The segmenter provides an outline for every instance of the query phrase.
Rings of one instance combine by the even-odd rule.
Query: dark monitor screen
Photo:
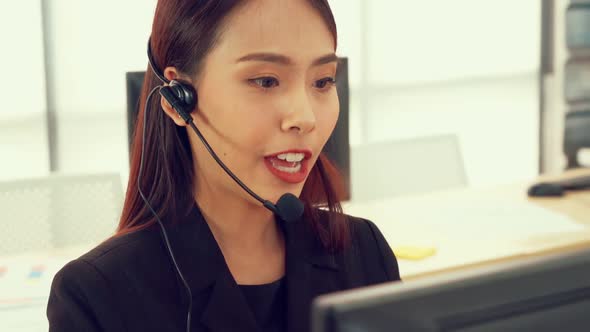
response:
[[[590,57],[585,57],[581,58],[574,58],[567,61],[565,65],[564,76],[564,95],[567,102],[571,104],[576,103],[584,103],[590,101]]]
[[[348,58],[340,58],[336,76],[336,85],[340,107],[339,117],[335,128],[332,134],[329,138],[323,150],[326,155],[338,169],[343,177],[345,193],[343,199],[346,200],[350,198],[350,156],[349,133],[349,91]],[[138,112],[138,103],[140,96],[145,73],[143,70],[136,72],[128,72],[126,76],[128,136],[130,151]]]
[[[391,283],[321,296],[315,300],[313,307],[312,332],[322,332],[447,331],[474,332],[493,331],[590,331],[590,249],[573,253],[548,256],[493,266],[467,272],[458,272],[405,282]]]
[[[137,120],[139,101],[143,84],[145,73],[144,71],[139,71],[135,72],[126,72],[126,84],[127,106],[127,114],[128,136],[129,151],[131,152],[131,145],[133,141],[135,126]]]
[[[578,3],[573,3],[568,7],[565,18],[566,32],[566,44],[570,49],[585,48],[590,48],[590,2],[582,2]]]

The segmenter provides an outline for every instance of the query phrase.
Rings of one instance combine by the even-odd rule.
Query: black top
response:
[[[188,304],[186,291],[175,271],[165,247],[158,225],[146,229],[107,240],[94,249],[63,267],[55,276],[51,288],[47,310],[50,332],[138,331],[185,331]],[[321,294],[400,279],[396,258],[380,231],[372,222],[351,216],[348,220],[352,234],[351,248],[335,253],[325,251],[304,219],[285,225],[285,286],[287,332],[309,332],[312,299]],[[226,331],[261,332],[245,298],[226,264],[222,253],[210,229],[195,205],[189,213],[175,221],[173,226],[170,220],[164,220],[177,262],[192,292],[192,331]],[[318,211],[325,220],[328,212]]]
[[[239,285],[240,288],[261,331],[266,332],[280,332],[285,330],[285,295],[284,278],[268,284],[258,285]]]

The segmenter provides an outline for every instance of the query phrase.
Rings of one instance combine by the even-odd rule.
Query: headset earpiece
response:
[[[184,109],[189,110],[194,110],[197,104],[197,94],[193,86],[189,83],[181,82],[177,80],[172,80],[169,85],[173,93],[179,101],[185,105]]]
[[[147,51],[149,64],[152,72],[164,83],[169,85],[162,87],[160,93],[179,113],[183,118],[186,116],[180,113],[189,113],[193,111],[198,103],[198,99],[196,91],[193,86],[189,83],[178,80],[172,80],[170,81],[164,77],[163,73],[156,64],[151,49],[151,36],[148,40],[148,44]],[[168,90],[165,94],[161,93],[164,89]],[[178,111],[177,107],[182,108]]]

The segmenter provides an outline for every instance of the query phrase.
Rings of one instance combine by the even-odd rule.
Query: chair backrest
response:
[[[0,182],[0,255],[12,254],[24,251],[43,251],[52,248],[51,237],[51,227],[49,223],[51,189],[45,185],[37,185],[28,181],[12,181],[8,182]]]
[[[118,174],[98,174],[94,175],[52,175],[42,178],[18,180],[0,183],[0,253],[10,253],[34,250],[42,250],[79,245],[97,244],[114,233],[120,214],[123,200],[122,185]]]
[[[564,148],[564,153],[567,159],[567,169],[580,167],[578,156],[579,151],[585,148],[590,148],[590,110],[584,110],[582,111],[572,111],[566,114],[565,122],[564,143],[563,150]]]
[[[344,179],[346,192],[344,198],[348,198],[350,194],[350,157],[349,134],[349,89],[348,66],[348,59],[343,57],[339,59],[340,63],[336,74],[337,88],[340,106],[340,113],[338,121],[334,130],[327,142],[324,148],[324,152],[340,171]],[[145,74],[146,71],[126,72],[127,100],[128,136],[129,142],[129,151],[132,151],[131,147],[136,120],[138,112],[138,104]]]
[[[351,179],[352,201],[363,201],[406,194],[411,194],[465,186],[467,182],[462,156],[457,137],[453,135],[440,135],[406,140],[388,141],[362,145],[351,149]]]

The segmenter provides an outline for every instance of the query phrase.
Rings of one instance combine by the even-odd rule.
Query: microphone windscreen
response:
[[[289,223],[294,222],[298,220],[302,217],[304,210],[304,206],[303,202],[294,195],[290,193],[286,193],[280,197],[276,204],[278,216],[285,222]]]

